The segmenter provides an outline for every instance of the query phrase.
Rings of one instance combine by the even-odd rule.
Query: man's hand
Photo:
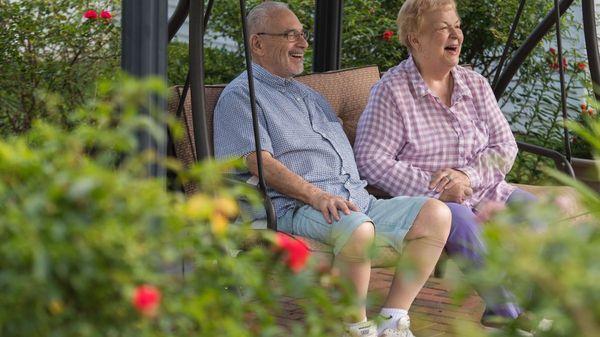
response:
[[[433,174],[430,183],[429,188],[437,192],[441,192],[452,188],[458,184],[463,185],[470,188],[470,180],[466,174],[458,170],[447,168],[436,171]]]
[[[324,192],[320,192],[313,195],[310,200],[310,205],[314,208],[322,212],[324,218],[330,225],[332,222],[332,216],[335,221],[337,221],[340,219],[338,209],[348,215],[353,211],[359,211],[359,208],[353,203],[341,197],[337,196]]]
[[[471,188],[459,183],[460,184],[454,184],[450,189],[445,189],[439,197],[439,201],[449,202],[453,202],[461,204],[465,201],[471,197],[473,192]]]

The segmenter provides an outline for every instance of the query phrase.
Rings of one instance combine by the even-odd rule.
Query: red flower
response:
[[[135,308],[143,315],[147,317],[154,317],[157,313],[158,308],[160,304],[161,294],[159,290],[155,287],[151,285],[141,285],[136,288],[132,299],[132,303]]]
[[[302,240],[291,237],[290,236],[280,232],[279,231],[276,235],[275,245],[277,249],[284,252],[284,261],[293,272],[297,273],[304,268],[310,254],[307,245]]]
[[[550,68],[556,70],[559,68],[559,64],[557,62],[553,62],[550,64]]]
[[[568,65],[567,60],[564,56],[562,62],[563,65],[564,70],[567,66]]]
[[[596,112],[592,107],[588,107],[588,108],[587,112],[590,117],[594,117],[596,114]]]
[[[387,30],[382,34],[382,38],[387,41],[389,42],[393,36],[394,34],[394,32],[389,30]]]
[[[100,16],[101,18],[106,19],[111,19],[112,17],[111,13],[109,11],[103,10],[102,12],[101,10]]]
[[[586,66],[586,63],[584,62],[578,62],[576,65],[577,69],[581,71],[585,70]]]
[[[84,18],[89,19],[96,19],[98,18],[98,14],[95,10],[91,10],[91,9],[84,13]]]
[[[550,49],[549,47],[549,50],[550,54],[555,55],[556,53],[556,49],[551,47]]]

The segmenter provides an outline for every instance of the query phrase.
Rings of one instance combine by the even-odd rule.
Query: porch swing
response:
[[[204,1],[180,0],[168,24],[168,38],[170,42],[189,14],[190,58],[190,68],[184,85],[174,87],[168,106],[169,113],[174,115],[184,124],[185,136],[179,140],[169,139],[168,152],[187,166],[212,156],[212,123],[213,111],[219,96],[225,85],[204,85],[203,48],[203,39],[214,2],[209,0],[205,8]],[[299,81],[305,83],[326,97],[343,123],[344,130],[353,145],[356,126],[361,113],[366,105],[371,86],[379,80],[379,70],[376,65],[339,71],[340,28],[343,0],[316,0],[317,9],[315,33],[315,60],[314,69],[321,72],[295,77]],[[511,27],[508,39],[494,77],[493,88],[497,99],[501,96],[521,64],[552,26],[556,27],[558,58],[562,60],[562,46],[559,17],[572,5],[573,0],[554,0],[554,7],[538,25],[522,46],[515,51],[508,64],[504,67],[525,2],[521,1]],[[600,66],[593,0],[582,0],[583,18],[589,66],[593,83],[600,83]],[[523,142],[517,142],[520,150],[551,159],[559,170],[570,176],[575,177],[571,163],[571,154],[568,130],[564,127],[564,153]],[[245,0],[240,0],[240,11],[255,141],[256,152],[260,154],[261,148],[252,72],[248,43]],[[267,186],[263,176],[262,157],[257,155],[258,167],[258,187],[263,197],[267,220],[255,222],[254,227],[277,230],[277,220],[270,200],[267,196]],[[519,187],[539,196],[552,193],[575,198],[574,190],[563,186],[543,186],[519,185]],[[314,240],[307,239],[311,251],[332,258],[331,248]],[[389,266],[396,253],[390,249],[380,253],[372,266]],[[567,120],[563,64],[559,62],[562,116]],[[196,185],[185,183],[182,187],[187,196],[196,192]],[[368,191],[379,197],[386,197],[385,193],[371,187]]]

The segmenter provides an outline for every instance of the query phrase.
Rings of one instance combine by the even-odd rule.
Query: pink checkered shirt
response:
[[[428,187],[432,174],[439,169],[452,168],[462,171],[469,177],[474,192],[472,197],[464,203],[475,208],[482,200],[505,201],[516,188],[505,182],[505,176],[511,168],[517,153],[517,146],[509,126],[498,106],[490,86],[484,77],[458,65],[451,72],[455,82],[450,107],[445,106],[439,98],[428,89],[413,61],[410,57],[397,66],[389,70],[372,89],[367,106],[359,121],[354,149],[360,176],[371,184],[395,196],[400,195],[440,197]]]

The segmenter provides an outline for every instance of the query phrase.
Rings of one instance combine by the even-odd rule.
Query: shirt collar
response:
[[[415,92],[418,97],[422,97],[429,94],[430,95],[435,96],[430,90],[424,81],[413,59],[412,55],[410,55],[406,63],[406,68],[408,72],[409,78],[413,85]],[[457,101],[464,96],[468,97],[472,96],[470,91],[464,82],[464,80],[457,70],[457,67],[453,67],[451,70],[454,82],[454,86],[452,96],[452,104]]]
[[[252,63],[253,74],[255,78],[269,85],[282,92],[292,92],[298,94],[302,96],[307,96],[309,92],[300,86],[296,80],[292,78],[283,78],[278,76],[271,73],[263,67],[256,63]]]
[[[458,71],[458,65],[451,70],[454,82],[454,87],[452,97],[452,104],[458,101],[464,97],[468,98],[472,98],[472,94],[469,88],[466,84],[463,74],[464,74],[464,69],[462,73]]]
[[[429,89],[423,79],[414,61],[412,55],[410,55],[406,63],[406,69],[408,73],[409,80],[412,82],[415,92],[418,97],[422,97],[428,94],[434,95]]]

